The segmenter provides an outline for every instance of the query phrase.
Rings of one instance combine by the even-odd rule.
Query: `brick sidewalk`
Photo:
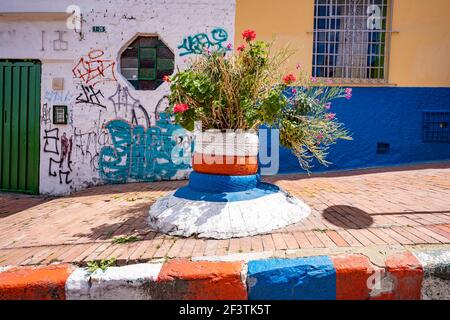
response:
[[[154,258],[173,257],[191,257],[267,251],[282,252],[291,249],[316,249],[363,248],[394,245],[398,246],[440,244],[450,244],[450,163],[373,170],[366,170],[310,176],[298,175],[278,175],[265,180],[275,183],[305,201],[312,209],[312,214],[302,222],[276,231],[271,234],[227,240],[211,240],[173,237],[153,232],[147,226],[146,220],[149,207],[160,196],[183,185],[186,181],[101,186],[88,189],[65,198],[51,198],[6,194],[0,194],[0,265],[27,265],[66,262],[84,264],[88,261],[114,257],[122,264],[144,261]],[[135,235],[139,241],[123,244],[113,244],[113,238]]]

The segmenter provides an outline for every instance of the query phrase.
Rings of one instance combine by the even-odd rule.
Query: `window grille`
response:
[[[427,111],[423,113],[423,141],[428,142],[450,142],[450,112],[431,111]]]
[[[128,46],[121,56],[121,74],[138,90],[154,90],[163,83],[163,76],[172,74],[174,69],[174,53],[156,36],[140,36]]]
[[[390,19],[389,4],[388,0],[315,0],[315,8],[312,75],[316,77],[337,79],[337,82],[354,82],[383,83],[386,77],[388,54],[386,37],[390,34],[387,30],[388,23],[387,19]]]

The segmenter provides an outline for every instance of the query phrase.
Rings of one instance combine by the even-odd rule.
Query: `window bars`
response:
[[[314,35],[312,73],[313,77],[331,78],[343,83],[385,83],[388,60],[387,41],[386,37],[391,34],[387,31],[391,14],[389,10],[389,0],[315,0]]]
[[[450,142],[450,112],[444,111],[423,111],[423,124],[422,137],[424,142]]]

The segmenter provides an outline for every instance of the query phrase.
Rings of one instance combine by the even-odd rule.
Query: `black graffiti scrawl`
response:
[[[100,107],[106,109],[106,107],[101,100],[101,99],[105,98],[104,97],[100,89],[96,90],[92,85],[87,86],[85,85],[81,85],[82,91],[77,97],[75,103],[78,104],[85,104]]]
[[[69,184],[73,181],[70,177],[72,170],[72,162],[71,158],[72,154],[72,146],[73,144],[72,137],[68,138],[65,132],[60,138],[59,133],[59,128],[54,128],[49,130],[45,130],[44,141],[44,147],[43,152],[52,154],[49,159],[49,163],[48,172],[49,176],[54,177],[58,177],[60,184]],[[53,155],[57,155],[56,159]]]

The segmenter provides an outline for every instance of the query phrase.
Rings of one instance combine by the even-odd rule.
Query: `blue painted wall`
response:
[[[317,163],[311,172],[331,171],[349,169],[388,166],[442,160],[450,160],[450,143],[422,141],[423,111],[450,111],[450,88],[409,88],[387,87],[373,87],[371,88],[353,88],[353,98],[349,101],[341,99],[334,102],[331,111],[336,113],[338,119],[343,122],[352,134],[354,141],[341,141],[331,148],[328,159],[334,163],[327,168]],[[304,172],[298,164],[297,158],[287,149],[281,148],[280,153],[280,173]],[[390,154],[378,155],[377,151],[377,142],[390,143]]]

